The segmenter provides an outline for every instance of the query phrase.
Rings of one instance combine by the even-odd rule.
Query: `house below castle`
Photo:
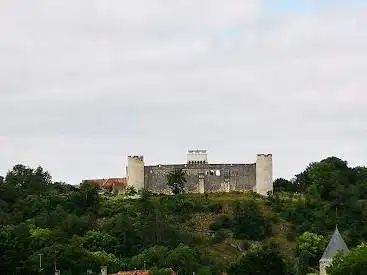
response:
[[[121,191],[126,189],[127,187],[127,178],[109,178],[107,179],[93,179],[83,180],[82,184],[89,184],[97,186],[103,190],[106,190],[112,192],[113,194],[117,194]]]
[[[101,269],[101,275],[147,275],[152,274],[147,270],[138,270],[126,271],[122,271],[115,273],[108,274],[108,270],[107,266],[102,266]],[[171,268],[167,268],[166,270],[168,275],[177,275]]]

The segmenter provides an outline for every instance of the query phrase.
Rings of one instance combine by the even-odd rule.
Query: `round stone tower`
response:
[[[273,183],[272,162],[272,154],[259,154],[257,155],[256,166],[256,193],[260,194],[261,195],[266,196],[269,191],[273,192]]]
[[[128,156],[127,175],[127,182],[128,186],[133,186],[136,190],[136,191],[140,190],[144,188],[144,157],[142,156]]]

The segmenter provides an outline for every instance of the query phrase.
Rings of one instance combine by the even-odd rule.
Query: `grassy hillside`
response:
[[[151,194],[149,198],[151,202],[151,210],[156,209],[159,216],[160,214],[173,230],[174,230],[181,236],[185,242],[196,247],[200,250],[209,258],[210,262],[215,263],[221,267],[226,267],[238,261],[242,255],[253,248],[260,248],[265,243],[271,242],[276,244],[284,257],[291,259],[295,257],[296,241],[289,223],[280,217],[277,213],[273,211],[268,199],[259,196],[252,192],[244,193],[231,193],[191,194],[180,195],[175,197],[163,195],[159,196]],[[260,236],[253,238],[245,238],[240,236],[236,236],[236,230],[234,225],[236,206],[241,205],[246,205],[246,203],[256,207],[259,211],[260,215],[265,218],[264,227],[265,232]],[[139,208],[140,200],[130,200],[123,196],[107,197],[102,201],[102,209],[119,209],[118,213],[124,209],[135,209]],[[245,215],[243,229],[255,232],[259,230],[257,223],[250,220],[251,216]],[[101,220],[105,220],[108,217],[103,212]]]
[[[53,274],[55,261],[63,275],[74,274],[86,274],[89,269],[98,274],[100,266],[107,265],[111,273],[122,270],[150,269],[154,275],[167,273],[162,268],[173,268],[181,275],[194,273],[199,275],[220,274],[225,271],[232,275],[273,274],[305,275],[317,271],[319,260],[336,224],[349,247],[354,247],[367,239],[367,169],[363,167],[349,167],[346,162],[335,158],[329,158],[316,163],[312,163],[291,182],[284,179],[277,179],[274,183],[274,194],[266,198],[253,193],[179,194],[174,196],[154,195],[145,190],[137,200],[123,196],[101,195],[96,187],[83,184],[80,189],[63,183],[52,182],[50,174],[40,167],[35,169],[19,165],[15,166],[4,178],[0,177],[0,274]],[[42,271],[39,270],[39,257],[42,253]]]

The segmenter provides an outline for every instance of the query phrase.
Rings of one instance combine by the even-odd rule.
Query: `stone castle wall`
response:
[[[145,188],[157,193],[170,193],[170,189],[167,185],[167,181],[166,176],[175,168],[183,169],[186,174],[186,180],[187,182],[185,187],[187,192],[197,193],[212,192],[224,192],[254,190],[256,183],[256,164],[183,164],[181,165],[167,165],[145,166],[144,171],[144,182]]]
[[[182,169],[186,175],[186,182],[185,186],[186,192],[195,193],[220,192],[229,192],[233,191],[242,192],[250,190],[266,196],[269,191],[273,191],[272,166],[272,154],[257,154],[256,163],[244,164],[209,164],[202,161],[196,163],[189,160],[187,164],[165,165],[145,166],[143,156],[128,156],[127,179],[128,186],[133,186],[137,190],[144,188],[156,193],[172,194],[167,184],[167,175],[175,169]]]

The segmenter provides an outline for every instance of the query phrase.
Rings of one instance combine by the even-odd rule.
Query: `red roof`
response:
[[[109,274],[112,275],[149,275],[151,274],[147,271],[140,270],[137,270],[133,271],[121,271],[117,273],[113,274]]]
[[[149,271],[137,270],[133,270],[135,271],[121,271],[117,273],[111,274],[109,275],[150,275]],[[171,271],[171,275],[176,275],[176,274],[173,270],[169,269]]]
[[[83,182],[87,183],[88,184],[92,184],[97,185],[101,187],[111,187],[114,185],[122,185],[125,189],[127,186],[127,178],[110,178],[108,179],[96,179],[84,180]]]

